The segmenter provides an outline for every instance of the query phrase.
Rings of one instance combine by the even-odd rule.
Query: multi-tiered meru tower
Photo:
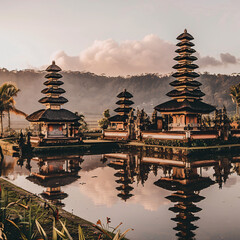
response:
[[[116,97],[120,99],[115,103],[120,106],[114,110],[118,114],[109,118],[109,119],[111,126],[112,127],[118,130],[125,130],[127,126],[127,120],[129,116],[129,114],[132,109],[131,105],[135,103],[131,100],[130,99],[134,96],[125,89],[120,93]]]
[[[178,71],[172,75],[177,79],[169,84],[175,88],[166,95],[172,98],[172,100],[161,104],[154,108],[158,111],[163,115],[169,115],[169,130],[176,131],[180,131],[188,129],[194,130],[198,130],[200,126],[200,118],[201,114],[207,114],[215,110],[215,107],[212,106],[201,101],[203,96],[205,95],[200,89],[201,83],[195,80],[200,75],[193,71],[199,67],[195,64],[192,63],[198,58],[191,55],[196,52],[193,48],[194,44],[190,41],[194,39],[185,29],[183,33],[176,38],[180,41],[177,45],[179,48],[175,51],[180,55],[174,58],[178,63],[172,67]]]
[[[31,138],[32,142],[39,143],[43,144],[48,142],[52,144],[55,143],[63,143],[71,141],[74,142],[77,133],[75,128],[78,124],[79,117],[70,111],[62,108],[62,105],[68,101],[65,97],[59,96],[65,92],[65,90],[59,87],[64,84],[59,79],[63,76],[59,73],[61,70],[61,68],[55,64],[54,60],[52,63],[46,70],[48,72],[44,77],[48,80],[43,83],[48,87],[40,91],[47,95],[38,101],[47,107],[35,112],[29,115],[26,119],[30,122],[37,124],[38,128],[36,134],[37,136]]]

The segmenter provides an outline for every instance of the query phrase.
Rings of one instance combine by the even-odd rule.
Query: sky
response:
[[[206,71],[214,73],[224,73],[228,74],[240,72],[240,0],[234,0],[116,0],[5,0],[0,0],[0,68],[7,68],[11,70],[31,68],[44,69],[53,59],[65,70],[91,71],[97,74],[118,75],[139,74],[149,72],[164,74],[172,72],[172,66],[176,63],[172,60],[176,53],[176,37],[186,29],[194,38],[196,56],[200,59],[195,63],[200,66],[199,71]]]

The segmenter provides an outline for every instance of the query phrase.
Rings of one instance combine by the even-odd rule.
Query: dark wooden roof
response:
[[[179,102],[176,100],[171,100],[167,102],[161,104],[155,107],[154,109],[160,112],[173,112],[186,111],[194,113],[198,113],[207,114],[215,110],[216,108],[213,106],[205,103],[199,100],[195,100],[192,102],[185,99],[184,101],[180,102]]]
[[[128,120],[128,115],[115,115],[111,117],[108,119],[110,122],[126,122],[127,118]]]
[[[191,48],[180,48],[174,51],[177,53],[187,53],[191,54],[196,52],[197,51]]]
[[[187,71],[183,72],[177,72],[171,75],[176,78],[183,77],[195,78],[201,76],[199,74],[195,72],[190,72]]]
[[[47,78],[52,78],[57,79],[62,78],[62,75],[58,73],[54,72],[52,72],[50,73],[45,75],[45,78],[49,79]]]
[[[41,91],[41,93],[45,93],[43,94],[50,93],[61,94],[65,93],[65,90],[61,88],[58,88],[56,89],[52,87],[48,88],[46,88]]]
[[[54,98],[52,97],[44,97],[40,99],[39,102],[42,103],[58,103],[63,104],[69,101],[65,98],[63,97]]]
[[[120,98],[131,98],[134,96],[125,89],[124,90],[124,91],[118,94],[117,97]]]
[[[40,110],[35,112],[29,115],[26,119],[31,122],[74,122],[80,120],[78,119],[80,118],[70,111],[65,109],[56,110],[50,109],[42,109]]]
[[[124,99],[125,100],[120,100],[116,102],[117,105],[121,105],[124,104],[129,106],[135,103],[133,101]]]
[[[185,60],[189,61],[193,61],[197,60],[197,57],[193,56],[189,56],[188,55],[184,56],[177,56],[173,59],[177,61]]]
[[[49,80],[47,81],[46,82],[45,80],[44,85],[48,86],[49,85],[54,85],[59,86],[65,84],[61,81],[57,81]]]
[[[191,42],[180,42],[175,45],[180,47],[183,46],[185,46],[191,47],[195,46],[195,44]]]
[[[177,64],[172,67],[175,69],[180,69],[185,68],[190,69],[194,69],[198,68],[198,65],[194,64]]]
[[[185,89],[181,91],[175,90],[173,90],[166,94],[167,96],[172,97],[178,97],[182,96],[191,97],[203,97],[205,94],[199,90],[198,89],[191,91],[186,88]]]
[[[128,113],[133,109],[131,107],[127,108],[119,108],[121,107],[117,108],[113,111],[117,112],[121,112]]]
[[[196,81],[192,80],[194,81],[190,81],[186,80],[188,81],[182,81],[176,80],[170,83],[171,86],[187,86],[194,87],[198,87],[202,85],[200,82]]]
[[[38,185],[45,187],[59,187],[68,185],[76,181],[80,177],[76,174],[72,174],[66,173],[65,177],[63,172],[62,176],[58,176],[51,178],[47,178],[44,180],[35,176],[31,176],[27,177],[28,180]]]
[[[51,65],[47,67],[46,71],[51,72],[58,72],[62,70],[60,67],[55,64],[55,60],[54,62],[53,60]]]
[[[188,33],[186,29],[185,28],[184,32],[177,37],[177,40],[185,40],[183,39],[189,40],[193,40],[194,39],[192,35]]]

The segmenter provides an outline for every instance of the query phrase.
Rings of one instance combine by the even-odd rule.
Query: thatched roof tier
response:
[[[51,200],[62,200],[66,198],[67,196],[68,198],[68,194],[63,192],[60,192],[56,194],[52,195],[47,194],[47,193],[44,192],[40,194],[44,199]]]
[[[125,89],[124,90],[124,91],[118,94],[117,97],[120,98],[131,98],[134,96]]]
[[[55,64],[55,60],[54,62],[53,60],[51,65],[47,67],[46,71],[51,72],[58,72],[62,70],[60,67]]]
[[[195,44],[191,42],[183,41],[185,42],[180,42],[175,45],[180,47],[184,46],[191,47],[195,46]]]
[[[66,92],[64,89],[60,88],[56,88],[50,87],[51,88],[46,88],[41,91],[41,93],[47,94],[47,93],[62,94]]]
[[[194,39],[192,35],[188,33],[186,29],[185,28],[184,33],[180,34],[177,38],[177,40],[193,40]]]
[[[186,64],[177,64],[172,67],[175,69],[181,69],[185,68],[190,69],[194,69],[198,68],[198,65],[194,64],[188,64],[190,63]]]
[[[62,78],[62,75],[58,73],[54,72],[50,72],[52,73],[47,73],[49,74],[45,75],[45,79],[46,78],[49,79],[47,78],[57,79]]]
[[[201,90],[196,89],[191,91],[186,88],[185,89],[181,91],[175,90],[173,90],[168,93],[167,92],[167,96],[172,97],[178,97],[182,96],[191,97],[203,97],[205,95],[202,91],[201,93]]]
[[[196,234],[190,231],[186,230],[184,231],[186,232],[182,231],[184,232],[180,232],[176,233],[176,236],[179,237],[179,240],[187,240],[185,239],[190,240],[195,240],[193,238]]]
[[[185,71],[186,72],[177,72],[171,75],[174,77],[177,78],[184,77],[195,78],[200,76],[198,73]]]
[[[49,81],[45,81],[44,84],[44,85],[48,86],[49,85],[61,86],[59,85],[65,84],[61,81],[57,81],[47,80]]]
[[[184,111],[192,113],[198,113],[207,114],[215,110],[216,108],[213,106],[200,101],[200,100],[189,101],[186,99],[183,101],[179,102],[176,100],[171,100],[167,102],[161,104],[155,107],[154,109],[161,112],[175,112]]]
[[[134,189],[132,186],[127,185],[127,186],[122,185],[118,187],[115,188],[118,190],[129,192]]]
[[[119,197],[124,200],[126,200],[132,197],[134,195],[132,194],[125,194],[121,193],[117,195]]]
[[[67,176],[67,175],[62,177],[58,177],[47,179],[44,180],[35,176],[31,176],[27,177],[28,180],[38,185],[45,187],[50,187],[52,188],[64,186],[68,185],[76,181],[80,177],[77,175],[71,175]]]
[[[108,119],[110,122],[125,122],[126,120],[127,118],[128,120],[128,116],[126,115],[115,115],[111,117]]]
[[[50,103],[63,104],[69,101],[65,98],[63,97],[53,98],[55,97],[44,97],[38,101],[41,103],[45,103],[43,104],[48,103]]]
[[[179,225],[173,228],[173,229],[177,231],[184,231],[189,230],[187,231],[196,230],[198,227],[192,224],[193,223],[189,223],[187,224],[182,225],[184,224],[177,224]]]
[[[197,51],[191,48],[180,48],[174,51],[177,53],[186,53],[191,54],[196,52]]]
[[[177,56],[174,58],[174,60],[179,61],[183,61],[184,60],[189,61],[193,61],[197,60],[197,57],[194,56],[184,55],[179,56],[181,55]]]
[[[113,111],[117,112],[124,113],[129,113],[132,109],[132,107],[124,108],[119,108],[121,107],[117,108]]]
[[[196,81],[192,80],[194,81],[190,81],[186,80],[188,81],[182,81],[176,80],[172,82],[171,81],[170,85],[175,87],[176,85],[176,87],[181,86],[194,87],[198,87],[202,85],[200,82]]]
[[[130,100],[124,99],[125,100],[120,100],[115,103],[118,105],[122,105],[122,104],[130,106],[130,105],[134,104],[134,102]]]
[[[42,109],[40,110],[35,112],[28,116],[26,119],[31,122],[72,122],[80,120],[78,119],[80,118],[73,113],[72,112],[65,109],[56,110],[50,109]]]
[[[185,208],[180,208],[182,207],[177,205],[179,204],[175,205],[174,207],[170,207],[169,210],[175,213],[182,212],[195,212],[193,213],[201,211],[202,209],[198,207],[193,204],[188,206]]]
[[[184,218],[179,217],[181,216],[174,217],[176,218],[171,218],[171,220],[178,222],[184,222],[182,223],[186,222],[190,222],[199,220],[200,218],[195,216],[191,214],[187,214],[189,215],[184,216]]]

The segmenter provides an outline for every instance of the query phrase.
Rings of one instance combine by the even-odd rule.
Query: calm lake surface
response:
[[[136,240],[177,239],[239,239],[240,230],[239,226],[240,218],[240,157],[223,157],[219,156],[193,160],[155,155],[144,156],[138,153],[113,153],[109,154],[94,155],[44,156],[37,156],[30,159],[20,159],[6,156],[2,164],[2,177],[23,188],[61,206],[68,211],[94,223],[100,218],[105,224],[106,218],[110,216],[113,228],[123,221],[122,230],[131,228],[135,229],[126,236],[130,239]]]

